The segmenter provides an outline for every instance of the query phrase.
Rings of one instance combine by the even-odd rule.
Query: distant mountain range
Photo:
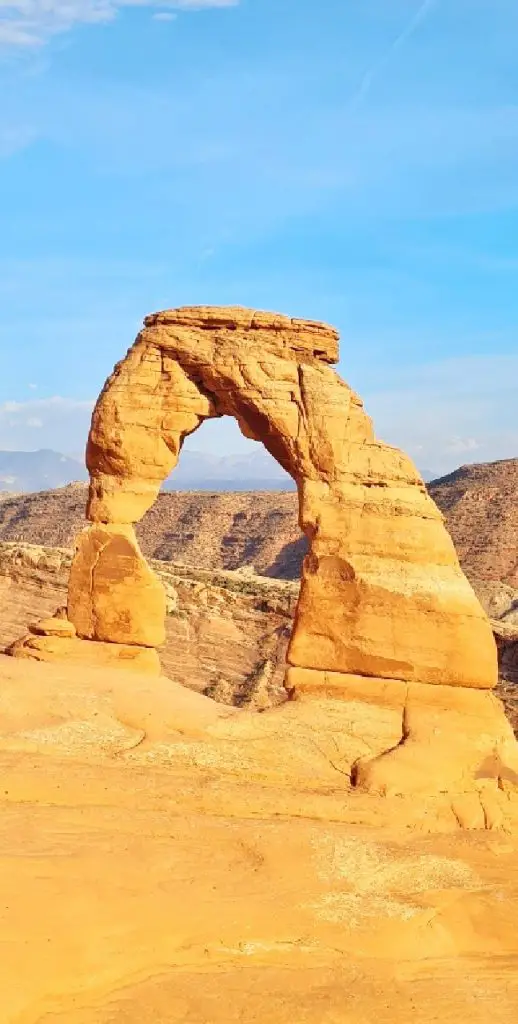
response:
[[[220,456],[185,449],[177,466],[164,485],[166,491],[188,491],[192,490],[215,491],[290,491],[296,489],[293,481],[263,447],[248,454]]]
[[[0,451],[0,492],[29,492],[46,490],[64,486],[74,481],[87,480],[88,476],[84,464],[75,459],[52,450],[43,449],[32,452],[10,451]]]
[[[249,453],[220,456],[203,452],[184,449],[178,465],[171,476],[165,481],[164,491],[209,491],[213,492],[246,491],[291,491],[296,489],[292,480],[265,449],[261,447]],[[9,451],[0,451],[0,492],[17,493],[35,492],[57,488],[73,482],[85,481],[89,478],[81,456],[71,457],[52,450],[43,449],[35,452]],[[431,481],[439,475],[425,469],[422,474],[425,481]]]
[[[206,491],[287,491],[296,489],[293,481],[263,448],[248,454],[221,456],[184,449],[178,465],[164,485],[164,490],[175,491],[201,490]],[[40,450],[33,452],[9,451],[0,452],[0,492],[23,493],[55,489],[76,481],[86,481],[88,477],[83,461],[51,450]]]

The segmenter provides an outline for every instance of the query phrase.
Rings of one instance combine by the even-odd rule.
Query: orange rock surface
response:
[[[29,659],[41,662],[65,661],[71,665],[78,664],[84,667],[90,665],[108,668],[122,668],[143,674],[160,675],[160,661],[156,650],[135,645],[113,644],[98,642],[94,643],[75,637],[67,637],[54,634],[41,635],[36,633],[29,633],[28,635],[16,641],[7,649],[7,653],[13,657]]]
[[[157,647],[165,642],[165,626],[166,604],[164,589],[142,555],[133,528],[127,525],[97,525],[79,533],[76,543],[76,553],[70,573],[68,605],[68,616],[81,638],[123,644]]]
[[[168,680],[80,664],[43,664],[0,657],[0,871],[1,1024],[239,1024],[391,1024],[395,1023],[515,1024],[518,999],[517,856],[518,803],[498,780],[480,776],[476,791],[451,799],[447,793],[412,795],[365,793],[351,785],[351,766],[398,742],[400,708],[363,701],[360,679],[348,699],[311,698],[260,714],[221,706]],[[489,702],[493,695],[458,689],[456,695]],[[463,732],[461,704],[455,728]],[[425,687],[429,694],[439,694],[441,687]]]

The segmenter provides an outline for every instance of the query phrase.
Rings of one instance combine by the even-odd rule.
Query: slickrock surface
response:
[[[391,1024],[395,1021],[514,1024],[518,1000],[517,853],[512,795],[483,778],[478,791],[451,803],[448,796],[379,798],[350,788],[351,759],[375,752],[398,737],[398,715],[361,702],[303,701],[260,714],[222,707],[167,680],[59,663],[48,665],[0,657],[0,858],[1,1020],[7,1024],[279,1024]]]

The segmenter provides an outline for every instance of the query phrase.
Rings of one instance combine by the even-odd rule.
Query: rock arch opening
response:
[[[292,491],[296,490],[295,482],[267,451],[262,443],[243,436],[235,419],[226,414],[205,420],[186,440],[176,467],[167,479],[164,486],[164,490],[190,490],[208,492]]]
[[[307,550],[306,540],[298,524],[298,504],[296,483],[268,453],[261,442],[243,438],[236,421],[227,415],[206,420],[184,444],[177,465],[162,488],[169,497],[158,498],[163,510],[172,504],[175,518],[167,537],[155,553],[156,557],[175,560],[170,551],[177,551],[177,560],[208,569],[255,571],[258,575],[283,580],[300,580],[303,560]],[[176,511],[182,501],[186,508],[178,518]],[[170,498],[177,491],[184,492],[182,497]],[[153,517],[156,504],[147,515]]]
[[[173,520],[154,555],[176,563],[170,568],[153,566],[174,595],[166,620],[166,642],[159,655],[164,673],[220,703],[261,711],[288,700],[284,682],[287,667],[286,656],[297,599],[306,544],[298,523],[298,498],[294,481],[278,465],[260,442],[244,439],[235,420],[227,415],[208,419],[184,442],[177,464],[157,500],[144,518],[148,528],[156,515],[162,522],[169,511]]]

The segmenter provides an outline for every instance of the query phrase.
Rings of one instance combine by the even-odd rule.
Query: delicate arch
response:
[[[288,688],[298,691],[340,692],[346,675],[490,689],[496,683],[496,653],[490,626],[463,573],[440,514],[411,461],[399,451],[378,441],[360,400],[330,366],[338,359],[338,332],[326,325],[238,308],[197,307],[171,310],[149,316],[136,342],[108,380],[96,406],[86,452],[91,481],[87,516],[93,525],[81,534],[70,580],[69,616],[81,637],[127,644],[159,645],[163,637],[164,602],[161,587],[140,553],[132,527],[153,503],[162,482],[175,466],[184,440],[207,418],[232,414],[245,435],[261,442],[297,482],[301,525],[311,547],[304,564],[300,597],[289,653]]]

